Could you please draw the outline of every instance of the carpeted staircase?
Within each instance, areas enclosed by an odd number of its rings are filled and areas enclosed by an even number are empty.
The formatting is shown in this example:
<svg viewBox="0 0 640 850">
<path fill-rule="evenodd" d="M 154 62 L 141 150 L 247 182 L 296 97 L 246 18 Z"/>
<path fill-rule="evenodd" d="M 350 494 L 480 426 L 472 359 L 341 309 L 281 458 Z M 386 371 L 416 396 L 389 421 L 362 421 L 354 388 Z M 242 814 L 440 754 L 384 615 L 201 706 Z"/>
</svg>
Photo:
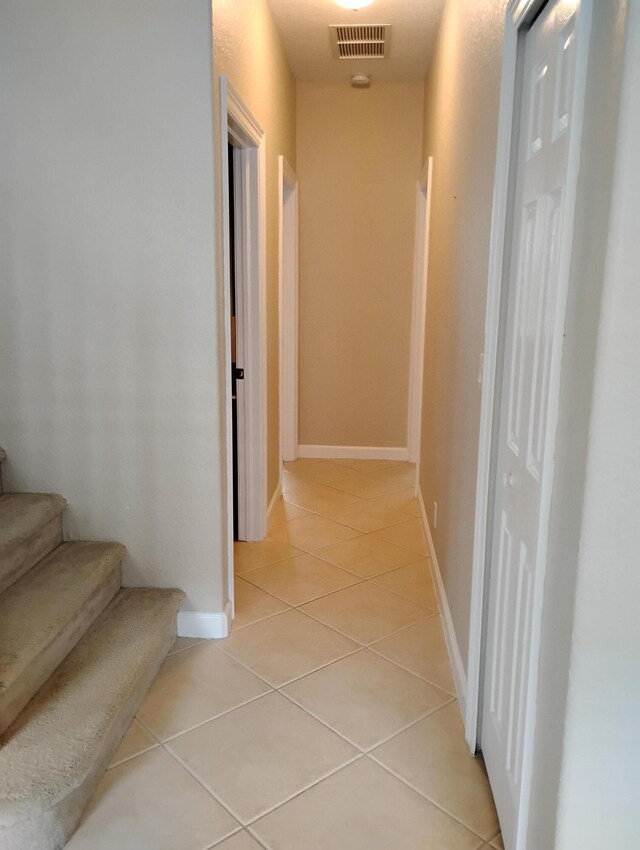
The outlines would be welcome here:
<svg viewBox="0 0 640 850">
<path fill-rule="evenodd" d="M 177 590 L 150 588 L 121 588 L 121 562 L 127 550 L 120 543 L 62 542 L 62 515 L 67 502 L 57 494 L 0 493 L 0 775 L 0 850 L 61 850 L 79 822 L 83 810 L 176 637 L 176 612 L 183 593 Z M 6 455 L 0 448 L 0 465 Z"/>
</svg>

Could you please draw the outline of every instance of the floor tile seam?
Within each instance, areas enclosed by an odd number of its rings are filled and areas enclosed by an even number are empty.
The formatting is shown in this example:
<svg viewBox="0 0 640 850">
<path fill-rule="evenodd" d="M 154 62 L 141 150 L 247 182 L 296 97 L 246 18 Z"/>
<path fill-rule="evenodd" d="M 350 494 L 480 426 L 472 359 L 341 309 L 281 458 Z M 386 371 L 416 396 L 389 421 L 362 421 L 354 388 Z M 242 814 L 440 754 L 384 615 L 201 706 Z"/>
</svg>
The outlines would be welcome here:
<svg viewBox="0 0 640 850">
<path fill-rule="evenodd" d="M 299 474 L 297 477 L 303 485 L 306 484 L 318 485 L 340 493 L 355 497 L 356 500 L 364 501 L 366 497 L 362 497 L 357 494 L 347 491 L 341 489 L 335 485 L 327 484 L 315 478 L 309 477 L 303 474 Z M 287 493 L 295 492 L 295 486 L 281 492 L 284 499 Z M 304 507 L 300 505 L 296 505 L 299 507 Z"/>
<path fill-rule="evenodd" d="M 169 744 L 179 738 L 211 722 L 229 714 L 258 700 L 268 695 L 276 690 L 271 684 L 266 683 L 269 689 L 261 694 L 254 696 L 218 713 L 211 716 L 206 719 L 195 724 L 181 731 L 161 740 L 160 743 L 164 745 Z"/>
<path fill-rule="evenodd" d="M 223 842 L 237 835 L 245 829 L 240 825 L 239 829 L 235 830 L 232 834 L 228 835 L 206 848 L 206 850 L 215 850 L 215 848 L 219 848 Z"/>
<path fill-rule="evenodd" d="M 308 513 L 313 513 L 321 515 L 316 509 L 308 508 L 293 499 L 301 497 L 294 497 L 296 490 L 293 488 L 283 494 L 283 500 L 288 504 L 301 509 Z M 320 485 L 334 490 L 341 495 L 350 497 L 354 500 L 344 504 L 345 508 L 364 502 L 366 500 L 361 497 L 351 494 L 345 493 L 334 488 L 329 488 L 328 485 Z M 302 519 L 306 517 L 298 517 Z"/>
<path fill-rule="evenodd" d="M 404 626 L 393 632 L 392 635 L 388 635 L 378 639 L 368 646 L 372 646 L 376 643 L 381 642 L 389 637 L 394 636 L 410 629 L 415 626 L 419 623 L 429 620 L 433 619 L 434 617 L 441 616 L 438 611 L 435 611 L 424 618 Z"/>
<path fill-rule="evenodd" d="M 388 510 L 396 512 L 402 514 L 406 518 L 404 521 L 407 519 L 420 519 L 419 515 L 413 513 L 409 513 L 406 509 L 400 508 L 389 508 Z M 376 496 L 368 497 L 362 500 L 362 504 L 382 498 L 386 496 L 393 495 L 393 493 L 389 493 Z M 399 492 L 398 490 L 393 492 Z"/>
<path fill-rule="evenodd" d="M 174 650 L 169 652 L 166 657 L 167 659 L 186 651 L 193 648 L 197 646 L 206 640 L 205 638 L 199 639 L 192 639 L 196 641 L 196 642 L 189 646 Z"/>
<path fill-rule="evenodd" d="M 253 567 L 238 573 L 235 569 L 235 557 L 234 560 L 234 577 L 241 578 L 248 573 L 264 567 L 271 566 L 297 557 L 299 555 L 293 554 L 295 555 L 289 555 L 283 558 Z M 300 550 L 299 554 L 308 554 Z M 299 547 L 291 547 L 297 549 Z"/>
<path fill-rule="evenodd" d="M 174 752 L 164 744 L 161 744 L 163 748 L 171 758 L 185 770 L 207 793 L 211 797 L 227 812 L 240 827 L 227 834 L 217 843 L 219 843 L 241 831 L 244 826 L 243 822 L 234 813 L 207 784 Z"/>
<path fill-rule="evenodd" d="M 352 639 L 346 638 L 357 646 L 337 658 L 335 658 L 298 676 L 279 685 L 274 685 L 249 666 L 225 649 L 220 648 L 220 651 L 224 652 L 228 657 L 235 661 L 274 690 L 278 690 L 312 673 L 316 672 L 361 650 L 367 648 Z M 341 637 L 345 638 L 348 637 L 327 625 L 326 627 Z M 290 608 L 290 610 L 298 611 L 299 609 Z M 307 616 L 304 612 L 300 611 L 298 612 Z M 289 612 L 280 612 L 281 615 Z"/>
<path fill-rule="evenodd" d="M 257 589 L 261 590 L 276 601 L 284 602 L 272 593 L 261 588 Z M 252 587 L 257 588 L 258 586 L 254 584 L 248 579 L 243 578 L 242 575 L 234 576 L 240 579 L 244 582 L 251 585 Z M 276 564 L 269 564 L 257 569 L 263 569 L 274 565 Z M 292 558 L 284 560 L 294 560 Z M 251 570 L 250 572 L 255 572 L 255 570 Z M 281 562 L 275 562 L 278 563 L 283 563 Z"/>
<path fill-rule="evenodd" d="M 366 751 L 332 726 L 329 722 L 321 718 L 308 708 L 299 702 L 291 695 L 283 689 L 289 685 L 283 685 L 282 689 L 278 689 L 279 693 L 295 706 L 305 712 L 309 717 L 318 722 L 329 731 L 337 736 L 346 743 L 357 750 L 358 756 L 362 756 L 366 755 Z"/>
<path fill-rule="evenodd" d="M 367 755 L 375 749 L 380 746 L 387 743 L 398 735 L 408 730 L 450 703 L 455 700 L 448 700 L 444 703 L 420 713 L 420 716 L 411 721 L 407 724 L 386 737 L 368 747 L 363 747 L 338 730 L 327 720 L 322 718 L 309 708 L 301 703 L 292 695 L 283 690 L 279 690 L 279 692 L 297 706 L 303 710 L 313 718 L 318 721 L 359 751 L 363 755 Z M 288 686 L 284 685 L 283 689 Z"/>
<path fill-rule="evenodd" d="M 250 626 L 264 621 L 271 618 L 285 613 L 289 610 L 294 610 L 294 606 L 284 602 L 276 597 L 273 597 L 275 601 L 282 602 L 288 607 L 284 610 L 275 612 L 262 616 L 243 625 L 237 626 L 234 627 L 232 622 L 232 629 L 226 637 L 230 637 L 234 634 Z M 215 641 L 223 640 L 227 638 L 212 638 L 208 639 L 215 645 Z"/>
<path fill-rule="evenodd" d="M 244 828 L 249 831 L 252 837 L 257 837 L 254 833 L 252 829 L 259 821 L 286 805 L 318 785 L 334 776 L 342 770 L 352 765 L 365 757 L 363 753 L 358 752 L 350 759 L 321 777 L 314 781 L 263 813 L 244 824 Z M 258 840 L 263 843 L 265 839 L 259 838 Z"/>
<path fill-rule="evenodd" d="M 370 580 L 386 574 L 389 572 L 402 568 L 402 566 L 410 566 L 423 558 L 417 558 L 416 561 L 412 561 L 399 567 L 394 566 L 384 569 L 381 573 L 376 573 L 372 576 L 364 577 L 345 566 L 336 564 L 319 554 L 321 550 L 328 547 L 319 547 L 319 548 L 308 553 L 329 564 L 359 577 L 363 580 Z M 328 544 L 331 545 L 340 545 L 338 544 Z M 341 542 L 350 542 L 348 540 Z M 365 532 L 362 536 L 366 536 Z M 405 552 L 409 550 L 401 550 Z M 350 538 L 351 540 L 357 538 Z M 397 547 L 396 548 L 401 549 L 401 547 Z"/>
<path fill-rule="evenodd" d="M 402 484 L 389 485 L 389 489 L 385 489 L 371 496 L 363 496 L 349 489 L 335 485 L 336 484 L 330 485 L 316 479 L 311 479 L 309 483 L 313 482 L 314 483 L 329 487 L 343 493 L 354 496 L 363 501 L 369 498 L 374 498 L 377 496 L 382 496 L 399 490 L 406 486 L 410 486 L 412 485 Z M 361 473 L 365 479 L 367 479 L 376 473 Z"/>
<path fill-rule="evenodd" d="M 423 721 L 435 714 L 453 701 L 452 699 L 447 699 L 446 701 L 424 711 L 417 717 L 413 719 L 403 726 L 399 728 L 386 737 L 372 745 L 364 749 L 360 748 L 364 754 L 369 755 L 376 749 L 390 742 L 400 735 L 408 731 Z"/>
<path fill-rule="evenodd" d="M 430 618 L 438 612 L 434 612 L 420 617 L 410 623 L 388 633 L 380 636 L 369 642 L 364 642 L 341 631 L 337 627 L 328 624 L 312 614 L 304 610 L 300 607 L 295 609 L 328 628 L 330 628 L 342 636 L 359 644 L 361 648 L 367 648 L 374 643 L 389 637 L 393 636 L 404 629 Z M 335 591 L 326 595 L 329 596 L 342 591 Z M 361 582 L 356 585 L 350 587 L 355 587 L 367 581 Z M 343 588 L 345 590 L 350 588 Z"/>
<path fill-rule="evenodd" d="M 261 681 L 272 690 L 277 690 L 276 686 L 275 686 L 238 658 L 222 647 L 217 647 L 219 651 L 224 653 L 228 658 L 234 661 Z M 284 611 L 272 616 L 275 617 L 288 612 Z M 223 639 L 209 639 L 212 643 L 219 640 L 225 640 Z M 248 624 L 247 627 L 242 627 L 242 629 L 246 628 L 249 626 L 255 624 Z M 272 619 L 270 617 L 264 619 Z M 264 621 L 256 621 L 260 623 Z"/>
<path fill-rule="evenodd" d="M 162 742 L 158 741 L 154 737 L 154 743 L 151 745 L 131 755 L 124 758 L 117 762 L 112 763 L 111 762 L 107 768 L 107 772 L 128 762 L 157 748 L 162 746 Z"/>
<path fill-rule="evenodd" d="M 205 850 L 216 850 L 216 848 L 220 848 L 223 843 L 229 839 L 243 832 L 245 832 L 250 835 L 251 839 L 252 837 L 256 843 L 261 850 L 270 850 L 265 843 L 250 832 L 246 827 L 241 826 L 240 829 L 220 840 L 220 841 Z"/>
<path fill-rule="evenodd" d="M 384 471 L 400 466 L 408 461 L 389 461 L 390 465 L 383 468 L 383 470 L 373 470 L 370 472 L 364 472 L 360 474 L 367 474 L 365 475 L 374 474 L 377 472 Z M 345 464 L 337 464 L 340 466 L 346 468 L 352 469 L 357 472 L 361 470 L 351 467 L 350 467 Z M 375 462 L 382 459 L 376 458 L 371 458 L 370 461 Z M 346 460 L 360 460 L 356 458 L 352 459 L 347 458 Z M 366 461 L 369 459 L 363 458 L 361 460 Z"/>
<path fill-rule="evenodd" d="M 429 558 L 429 552 L 419 552 L 414 548 L 395 542 L 386 540 L 380 536 L 380 532 L 383 532 L 388 529 L 380 529 L 372 532 L 368 532 L 368 534 L 374 537 L 387 545 L 391 545 L 417 556 L 409 563 L 414 563 L 417 561 Z M 390 527 L 397 528 L 404 523 L 398 523 L 400 524 Z M 408 521 L 418 518 L 408 518 Z"/>
<path fill-rule="evenodd" d="M 225 811 L 238 823 L 239 829 L 234 829 L 233 831 L 226 834 L 217 842 L 218 844 L 240 831 L 242 824 L 233 814 L 228 808 L 199 778 L 170 748 L 166 746 L 164 742 L 158 740 L 142 722 L 138 720 L 140 724 L 150 735 L 156 739 L 157 744 L 148 750 L 139 753 L 126 760 L 127 762 L 146 754 L 152 750 L 161 749 L 174 761 L 191 776 L 191 778 L 222 806 Z M 119 764 L 126 763 L 124 761 Z"/>
<path fill-rule="evenodd" d="M 363 534 L 373 533 L 377 531 L 381 531 L 401 524 L 406 521 L 407 515 L 403 513 L 402 518 L 373 529 L 363 529 L 337 519 L 332 515 L 320 512 L 314 512 L 319 516 L 342 524 Z M 362 499 L 360 503 L 353 503 L 359 506 L 367 501 Z M 351 507 L 349 504 L 345 509 Z M 401 513 L 399 510 L 397 513 Z M 410 515 L 409 518 L 413 518 Z"/>
<path fill-rule="evenodd" d="M 264 810 L 260 814 L 245 821 L 239 814 L 235 813 L 229 803 L 224 803 L 219 794 L 215 792 L 204 779 L 200 777 L 175 753 L 169 751 L 174 758 L 216 801 L 220 803 L 231 816 L 239 823 L 241 828 L 247 828 L 252 824 L 299 796 L 321 782 L 329 778 L 339 771 L 358 760 L 362 757 L 362 753 L 359 751 L 336 767 L 328 771 L 317 778 L 309 782 L 295 792 L 276 804 Z M 231 837 L 228 834 L 225 838 Z M 235 830 L 233 834 L 239 831 Z"/>
<path fill-rule="evenodd" d="M 292 609 L 298 609 L 302 606 L 326 597 L 330 595 L 356 586 L 365 583 L 366 579 L 360 579 L 359 580 L 335 590 L 331 590 L 324 592 L 317 596 L 312 597 L 303 601 L 294 603 L 292 602 L 288 602 L 280 597 L 275 596 L 273 593 L 270 593 L 275 599 L 288 605 Z M 341 570 L 350 576 L 356 578 L 354 574 L 345 570 Z M 258 585 L 251 585 L 260 590 L 264 589 Z M 277 612 L 281 614 L 286 612 Z"/>
<path fill-rule="evenodd" d="M 284 559 L 283 561 L 275 562 L 271 564 L 267 564 L 262 567 L 248 571 L 247 573 L 238 575 L 237 577 L 257 588 L 261 590 L 280 601 L 284 601 L 275 596 L 273 592 L 267 591 L 247 578 L 241 578 L 249 573 L 255 573 L 259 569 L 266 569 L 286 562 L 301 556 L 293 556 L 295 557 Z M 332 563 L 312 553 L 304 553 L 314 558 L 322 563 L 332 567 L 345 573 L 349 576 L 354 576 L 355 574 L 340 566 Z M 361 581 L 368 580 L 359 577 Z"/>
<path fill-rule="evenodd" d="M 305 554 L 314 555 L 314 549 L 310 548 L 305 548 L 300 544 L 288 543 L 290 545 L 299 550 L 301 554 Z M 333 545 L 355 539 L 360 536 L 362 536 L 362 532 L 357 532 L 353 529 L 349 528 L 349 530 L 355 532 L 353 536 L 345 538 L 334 543 L 324 544 L 325 545 Z M 344 528 L 348 528 L 348 526 L 343 526 Z M 289 560 L 289 558 L 285 558 L 284 560 Z M 262 566 L 270 566 L 266 564 Z M 282 542 L 289 542 L 287 541 L 279 541 Z M 317 548 L 324 548 L 322 547 L 314 547 Z M 273 563 L 279 563 L 278 561 Z"/>
<path fill-rule="evenodd" d="M 387 470 L 394 469 L 404 464 L 408 464 L 415 468 L 415 464 L 411 464 L 410 462 L 405 460 L 406 461 L 400 461 L 394 462 L 392 466 L 386 467 L 383 469 L 373 470 L 363 474 L 369 475 L 373 475 L 378 474 L 381 472 L 386 472 Z"/>
<path fill-rule="evenodd" d="M 411 673 L 427 683 L 449 695 L 454 699 L 457 699 L 457 695 L 452 693 L 441 685 L 423 675 L 418 673 L 396 660 L 388 657 L 379 650 L 375 650 L 375 643 L 367 647 L 377 655 L 387 661 L 389 661 L 407 672 Z"/>
<path fill-rule="evenodd" d="M 394 595 L 399 598 L 412 603 L 431 612 L 429 616 L 440 613 L 438 609 L 435 609 L 428 605 L 418 602 L 414 599 L 388 587 L 376 583 L 374 579 L 378 576 L 365 580 L 374 585 L 378 588 L 386 591 Z"/>
<path fill-rule="evenodd" d="M 459 817 L 448 810 L 442 805 L 418 788 L 407 779 L 385 764 L 377 759 L 373 753 L 370 752 L 365 755 L 382 768 L 420 796 L 438 809 L 450 818 L 462 826 L 470 832 L 481 842 L 479 847 L 492 840 L 484 838 L 473 828 Z"/>
</svg>

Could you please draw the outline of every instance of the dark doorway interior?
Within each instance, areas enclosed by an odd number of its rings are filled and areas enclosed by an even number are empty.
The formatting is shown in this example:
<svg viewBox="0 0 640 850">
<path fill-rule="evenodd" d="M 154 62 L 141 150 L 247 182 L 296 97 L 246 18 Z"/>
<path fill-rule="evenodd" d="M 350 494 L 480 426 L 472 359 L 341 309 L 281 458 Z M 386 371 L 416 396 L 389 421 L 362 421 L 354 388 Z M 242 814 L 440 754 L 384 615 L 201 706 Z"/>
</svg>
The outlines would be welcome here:
<svg viewBox="0 0 640 850">
<path fill-rule="evenodd" d="M 233 473 L 233 518 L 234 540 L 238 540 L 238 448 L 237 383 L 236 356 L 236 261 L 235 218 L 235 197 L 234 148 L 229 142 L 228 147 L 228 166 L 229 178 L 228 185 L 229 199 L 229 246 L 230 268 L 231 348 L 232 415 Z"/>
</svg>

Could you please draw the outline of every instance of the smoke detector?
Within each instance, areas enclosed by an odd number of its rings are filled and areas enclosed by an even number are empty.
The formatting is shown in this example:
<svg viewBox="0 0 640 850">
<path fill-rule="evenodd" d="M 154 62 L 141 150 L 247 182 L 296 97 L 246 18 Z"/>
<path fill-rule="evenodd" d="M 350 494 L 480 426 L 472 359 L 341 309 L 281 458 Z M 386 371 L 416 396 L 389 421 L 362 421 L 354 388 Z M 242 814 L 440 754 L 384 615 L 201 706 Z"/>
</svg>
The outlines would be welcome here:
<svg viewBox="0 0 640 850">
<path fill-rule="evenodd" d="M 391 27 L 387 25 L 341 26 L 329 26 L 334 58 L 350 60 L 355 59 L 386 59 L 388 54 L 390 31 Z"/>
<path fill-rule="evenodd" d="M 368 88 L 371 82 L 371 78 L 368 74 L 359 73 L 355 74 L 351 77 L 351 83 L 352 87 L 357 88 Z"/>
</svg>

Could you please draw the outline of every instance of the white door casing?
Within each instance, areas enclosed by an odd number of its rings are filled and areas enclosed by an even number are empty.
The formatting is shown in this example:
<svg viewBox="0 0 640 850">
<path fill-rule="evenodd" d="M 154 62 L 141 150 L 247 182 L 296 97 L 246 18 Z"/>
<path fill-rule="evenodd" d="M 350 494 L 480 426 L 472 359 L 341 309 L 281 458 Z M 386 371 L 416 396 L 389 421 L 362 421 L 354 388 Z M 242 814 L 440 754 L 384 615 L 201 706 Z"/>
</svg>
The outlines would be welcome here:
<svg viewBox="0 0 640 850">
<path fill-rule="evenodd" d="M 416 210 L 416 226 L 410 357 L 409 379 L 407 453 L 409 462 L 416 463 L 416 493 L 419 483 L 420 440 L 422 415 L 426 312 L 430 216 L 433 173 L 433 157 L 429 157 L 423 168 L 420 180 L 417 185 Z"/>
<path fill-rule="evenodd" d="M 279 225 L 280 267 L 280 440 L 281 462 L 297 460 L 298 454 L 298 248 L 298 178 L 284 157 L 279 156 L 279 200 L 280 220 Z"/>
<path fill-rule="evenodd" d="M 469 668 L 470 694 L 466 724 L 467 739 L 473 748 L 479 743 L 485 757 L 508 850 L 525 849 L 533 745 L 537 662 L 540 640 L 543 590 L 565 308 L 571 250 L 590 17 L 590 0 L 551 0 L 524 36 L 524 25 L 537 14 L 542 4 L 510 3 L 506 22 L 521 39 L 512 42 L 514 60 L 519 45 L 522 68 L 520 91 L 511 90 L 511 120 L 501 116 L 502 154 L 509 158 L 509 145 L 504 143 L 504 130 L 515 131 L 513 152 L 516 168 L 512 186 L 503 173 L 499 211 L 494 207 L 492 242 L 493 288 L 490 281 L 487 315 L 487 337 L 490 368 L 483 389 L 484 432 L 481 436 Z M 488 568 L 486 611 L 482 616 L 485 558 Z M 502 291 L 503 314 L 500 310 L 502 266 L 506 277 Z M 477 624 L 484 626 L 484 642 L 481 649 Z M 515 83 L 515 60 L 510 80 Z M 512 225 L 509 233 L 507 207 Z"/>
<path fill-rule="evenodd" d="M 223 265 L 224 269 L 225 349 L 224 353 L 227 475 L 226 480 L 226 504 L 231 506 L 233 489 L 230 289 L 229 222 L 229 172 L 226 152 L 229 141 L 234 147 L 236 227 L 236 365 L 244 369 L 245 379 L 237 382 L 238 417 L 238 533 L 241 540 L 260 540 L 265 536 L 267 516 L 266 431 L 266 256 L 265 133 L 224 76 L 220 77 L 220 131 L 223 203 Z M 227 522 L 227 537 L 229 595 L 233 601 L 233 515 L 229 507 Z"/>
</svg>

